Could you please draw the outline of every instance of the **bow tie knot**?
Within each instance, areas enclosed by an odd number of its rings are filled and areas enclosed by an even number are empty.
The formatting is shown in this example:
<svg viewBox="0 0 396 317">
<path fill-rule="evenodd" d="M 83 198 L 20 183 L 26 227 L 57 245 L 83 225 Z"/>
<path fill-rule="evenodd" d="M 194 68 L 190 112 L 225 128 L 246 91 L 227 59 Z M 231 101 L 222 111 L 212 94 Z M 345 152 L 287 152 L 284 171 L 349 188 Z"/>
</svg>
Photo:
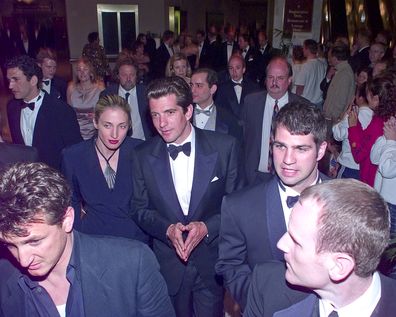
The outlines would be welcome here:
<svg viewBox="0 0 396 317">
<path fill-rule="evenodd" d="M 48 79 L 49 80 L 44 80 L 42 81 L 44 85 L 45 84 L 47 87 L 50 83 L 50 80 Z"/>
<path fill-rule="evenodd" d="M 171 158 L 174 160 L 175 160 L 180 152 L 183 152 L 186 156 L 190 156 L 191 152 L 191 142 L 188 142 L 184 144 L 179 146 L 177 146 L 172 144 L 168 145 L 168 147 L 167 149 Z"/>
<path fill-rule="evenodd" d="M 242 83 L 233 82 L 233 86 L 238 86 L 242 87 Z"/>
<path fill-rule="evenodd" d="M 24 102 L 23 101 L 21 105 L 22 109 L 27 108 L 28 108 L 33 111 L 35 107 L 35 102 L 28 103 Z"/>
<path fill-rule="evenodd" d="M 211 112 L 211 110 L 207 109 L 209 110 L 204 110 L 197 108 L 194 109 L 194 110 L 197 115 L 202 114 L 209 116 L 210 116 Z"/>
<path fill-rule="evenodd" d="M 287 196 L 286 203 L 289 209 L 290 208 L 294 208 L 292 207 L 296 204 L 299 199 L 299 195 L 295 196 Z"/>
</svg>

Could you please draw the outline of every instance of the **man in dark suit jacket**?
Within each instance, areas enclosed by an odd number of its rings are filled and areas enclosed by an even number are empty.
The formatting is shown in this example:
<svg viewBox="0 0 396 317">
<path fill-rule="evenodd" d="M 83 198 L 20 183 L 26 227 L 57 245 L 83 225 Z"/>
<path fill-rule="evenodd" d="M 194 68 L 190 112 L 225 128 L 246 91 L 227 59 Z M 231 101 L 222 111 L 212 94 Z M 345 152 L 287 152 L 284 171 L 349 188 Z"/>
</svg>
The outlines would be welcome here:
<svg viewBox="0 0 396 317">
<path fill-rule="evenodd" d="M 100 96 L 113 95 L 113 94 L 125 98 L 130 106 L 131 111 L 132 127 L 131 136 L 138 139 L 145 140 L 149 139 L 156 133 L 152 123 L 149 111 L 146 95 L 146 87 L 142 84 L 137 83 L 137 65 L 130 59 L 120 59 L 116 65 L 116 74 L 120 84 L 110 84 L 105 90 L 101 92 Z"/>
<path fill-rule="evenodd" d="M 251 40 L 249 35 L 247 34 L 240 34 L 238 38 L 238 44 L 241 56 L 244 58 L 246 67 L 246 72 L 245 76 L 252 80 L 253 82 L 257 82 L 259 73 L 258 72 L 258 68 L 259 54 L 256 48 L 251 46 L 250 44 Z"/>
<path fill-rule="evenodd" d="M 231 135 L 241 142 L 242 138 L 242 129 L 234 115 L 229 110 L 224 107 L 218 106 L 214 103 L 213 97 L 217 89 L 217 73 L 211 69 L 205 68 L 195 70 L 192 76 L 190 84 L 194 103 L 195 103 L 192 121 L 193 121 L 193 125 L 201 129 L 214 131 Z"/>
<path fill-rule="evenodd" d="M 318 162 L 325 153 L 327 143 L 325 142 L 327 129 L 325 119 L 320 111 L 313 105 L 302 102 L 290 102 L 279 110 L 274 122 L 273 159 L 273 167 L 276 172 L 269 180 L 229 195 L 224 198 L 222 206 L 219 251 L 219 258 L 216 264 L 216 272 L 223 276 L 225 286 L 240 305 L 242 309 L 245 309 L 249 286 L 253 269 L 256 264 L 270 260 L 283 260 L 283 253 L 276 248 L 277 242 L 287 229 L 288 216 L 292 207 L 301 191 L 323 179 L 318 170 Z"/>
<path fill-rule="evenodd" d="M 228 71 L 231 78 L 225 82 L 218 87 L 217 92 L 215 96 L 215 101 L 218 106 L 225 108 L 236 116 L 241 121 L 241 112 L 244 104 L 244 100 L 245 96 L 258 90 L 258 85 L 249 79 L 244 76 L 246 69 L 245 64 L 245 60 L 239 55 L 233 55 L 230 59 L 228 66 Z"/>
<path fill-rule="evenodd" d="M 170 31 L 171 30 L 166 30 L 163 34 L 162 41 L 161 45 L 156 50 L 155 58 L 152 62 L 152 71 L 155 78 L 160 78 L 165 76 L 165 71 L 167 63 L 169 59 L 173 54 L 174 32 Z"/>
<path fill-rule="evenodd" d="M 0 139 L 0 169 L 10 164 L 18 162 L 34 162 L 38 161 L 38 155 L 37 150 L 33 147 L 21 145 L 3 143 Z"/>
<path fill-rule="evenodd" d="M 18 163 L 5 170 L 0 177 L 0 194 L 1 198 L 0 219 L 0 239 L 11 253 L 0 261 L 0 316 L 64 316 L 133 316 L 162 317 L 175 316 L 167 291 L 165 282 L 159 271 L 159 266 L 151 250 L 141 242 L 119 238 L 92 237 L 72 230 L 75 211 L 70 206 L 70 191 L 64 178 L 55 170 L 42 163 Z"/>
<path fill-rule="evenodd" d="M 271 127 L 272 120 L 275 108 L 280 109 L 287 103 L 293 101 L 308 101 L 305 99 L 289 92 L 288 91 L 292 78 L 292 70 L 290 65 L 284 57 L 275 57 L 269 64 L 267 68 L 266 87 L 266 91 L 256 92 L 247 96 L 244 101 L 244 107 L 242 111 L 242 119 L 244 127 L 243 145 L 244 147 L 244 176 L 246 184 L 253 184 L 267 175 L 264 174 L 269 172 L 269 150 Z"/>
<path fill-rule="evenodd" d="M 260 84 L 261 87 L 263 87 L 265 83 L 266 74 L 266 70 L 270 60 L 271 60 L 274 54 L 271 45 L 268 41 L 266 33 L 264 30 L 262 30 L 258 32 L 257 37 L 258 43 L 257 47 L 258 51 L 258 60 L 257 64 L 258 80 Z"/>
<path fill-rule="evenodd" d="M 153 248 L 161 267 L 161 271 L 168 285 L 168 290 L 174 305 L 177 317 L 192 316 L 192 315 L 214 317 L 223 316 L 223 288 L 216 278 L 214 267 L 218 254 L 218 234 L 220 223 L 220 207 L 223 196 L 235 190 L 237 179 L 237 147 L 235 139 L 226 135 L 194 128 L 190 122 L 193 113 L 192 96 L 189 85 L 180 77 L 169 77 L 153 81 L 148 89 L 149 104 L 154 124 L 160 135 L 148 140 L 136 149 L 136 156 L 133 163 L 134 173 L 134 198 L 132 203 L 134 207 L 133 218 L 143 229 L 153 237 Z"/>
<path fill-rule="evenodd" d="M 359 69 L 367 67 L 370 65 L 369 52 L 370 48 L 371 32 L 367 29 L 360 29 L 357 34 L 356 39 L 355 48 L 356 46 L 356 51 L 348 60 L 355 74 Z"/>
<path fill-rule="evenodd" d="M 42 89 L 46 91 L 49 94 L 66 102 L 66 93 L 67 85 L 66 81 L 59 77 L 55 75 L 57 68 L 57 59 L 56 52 L 49 48 L 43 48 L 39 50 L 36 58 L 38 64 L 42 70 L 43 76 L 42 85 Z"/>
<path fill-rule="evenodd" d="M 199 68 L 207 67 L 211 68 L 212 66 L 212 62 L 210 54 L 210 46 L 209 42 L 207 38 L 205 38 L 205 32 L 202 30 L 198 30 L 196 33 L 196 38 L 198 43 L 199 53 Z"/>
<path fill-rule="evenodd" d="M 40 90 L 42 75 L 41 69 L 37 64 L 35 60 L 27 56 L 20 56 L 13 59 L 7 63 L 7 75 L 14 98 L 8 103 L 7 107 L 8 121 L 13 142 L 17 144 L 23 144 L 36 147 L 38 151 L 40 161 L 56 168 L 60 168 L 61 156 L 61 151 L 66 147 L 72 144 L 78 143 L 82 140 L 76 115 L 73 109 L 64 102 Z"/>
<path fill-rule="evenodd" d="M 275 317 L 284 317 L 299 316 L 303 317 L 320 316 L 361 316 L 386 317 L 395 315 L 396 307 L 394 296 L 396 289 L 396 281 L 381 275 L 376 271 L 382 255 L 389 242 L 390 230 L 389 212 L 385 201 L 372 187 L 353 179 L 335 179 L 309 188 L 303 191 L 291 213 L 288 230 L 278 242 L 278 247 L 284 252 L 287 265 L 285 277 L 289 283 L 306 287 L 313 290 L 317 296 L 312 295 L 291 307 L 274 314 Z"/>
</svg>

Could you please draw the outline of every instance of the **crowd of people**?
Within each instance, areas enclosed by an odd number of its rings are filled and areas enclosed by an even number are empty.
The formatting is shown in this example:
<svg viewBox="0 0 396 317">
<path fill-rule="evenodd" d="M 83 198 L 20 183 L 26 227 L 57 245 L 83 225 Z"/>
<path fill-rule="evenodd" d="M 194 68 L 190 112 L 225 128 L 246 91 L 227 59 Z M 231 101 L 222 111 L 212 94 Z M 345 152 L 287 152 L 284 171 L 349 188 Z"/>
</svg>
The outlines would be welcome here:
<svg viewBox="0 0 396 317">
<path fill-rule="evenodd" d="M 4 66 L 13 97 L 6 107 L 13 144 L 0 143 L 0 241 L 4 243 L 0 260 L 0 316 L 140 316 L 224 316 L 224 295 L 231 296 L 245 317 L 262 316 L 393 316 L 396 308 L 392 297 L 396 289 L 394 271 L 391 263 L 380 273 L 377 268 L 391 237 L 396 235 L 396 94 L 396 46 L 385 31 L 373 38 L 367 29 L 358 30 L 352 46 L 342 36 L 326 47 L 309 38 L 294 48 L 290 59 L 271 46 L 263 29 L 252 34 L 246 29 L 227 26 L 220 37 L 215 28 L 193 34 L 184 31 L 178 38 L 172 31 L 166 30 L 157 49 L 148 35 L 140 34 L 132 45 L 121 51 L 112 71 L 96 32 L 91 33 L 75 68 L 75 78 L 68 84 L 56 75 L 57 55 L 51 48 L 40 48 L 35 59 L 26 55 L 14 56 Z"/>
</svg>

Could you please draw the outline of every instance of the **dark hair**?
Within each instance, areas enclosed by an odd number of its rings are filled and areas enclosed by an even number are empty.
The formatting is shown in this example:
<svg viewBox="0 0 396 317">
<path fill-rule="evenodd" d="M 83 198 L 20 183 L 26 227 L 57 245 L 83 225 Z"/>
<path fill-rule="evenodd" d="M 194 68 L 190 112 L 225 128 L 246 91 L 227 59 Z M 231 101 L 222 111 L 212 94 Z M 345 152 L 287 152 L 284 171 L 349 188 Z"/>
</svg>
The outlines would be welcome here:
<svg viewBox="0 0 396 317">
<path fill-rule="evenodd" d="M 98 32 L 92 32 L 88 34 L 88 42 L 91 43 L 92 43 L 99 39 L 99 36 Z"/>
<path fill-rule="evenodd" d="M 309 187 L 302 192 L 299 200 L 314 199 L 321 207 L 320 213 L 318 219 L 318 231 L 316 245 L 316 252 L 339 252 L 346 253 L 354 259 L 355 263 L 354 271 L 357 276 L 362 277 L 368 277 L 376 270 L 382 254 L 389 242 L 390 224 L 388 206 L 378 192 L 366 184 L 353 179 L 337 179 L 328 181 Z"/>
<path fill-rule="evenodd" d="M 241 34 L 238 36 L 244 40 L 244 41 L 249 43 L 250 39 L 250 38 L 249 34 L 245 33 Z"/>
<path fill-rule="evenodd" d="M 318 52 L 318 44 L 315 40 L 309 39 L 304 41 L 304 46 L 313 54 L 319 53 Z"/>
<path fill-rule="evenodd" d="M 58 171 L 42 163 L 17 163 L 0 172 L 0 232 L 5 235 L 25 236 L 29 234 L 24 226 L 30 223 L 40 223 L 44 221 L 50 225 L 60 225 L 64 218 L 66 210 L 71 204 L 71 192 L 67 182 Z"/>
<path fill-rule="evenodd" d="M 275 133 L 278 126 L 283 126 L 293 135 L 307 135 L 312 134 L 317 148 L 326 140 L 327 127 L 325 118 L 322 112 L 314 105 L 310 103 L 302 101 L 293 101 L 288 103 L 280 109 L 275 118 Z"/>
<path fill-rule="evenodd" d="M 207 82 L 210 89 L 213 85 L 217 85 L 218 81 L 218 77 L 216 72 L 213 70 L 209 68 L 199 68 L 195 70 L 192 75 L 200 73 L 206 73 L 207 75 Z"/>
<path fill-rule="evenodd" d="M 138 48 L 142 46 L 144 49 L 144 43 L 142 42 L 143 41 L 137 40 L 136 41 L 135 40 L 131 46 L 131 50 L 133 54 L 136 54 Z"/>
<path fill-rule="evenodd" d="M 174 32 L 169 30 L 165 30 L 167 31 L 164 31 L 162 39 L 164 40 L 162 41 L 166 41 L 168 40 L 174 36 Z"/>
<path fill-rule="evenodd" d="M 367 96 L 367 82 L 365 82 L 361 85 L 356 87 L 356 96 L 364 99 L 366 103 L 368 103 Z"/>
<path fill-rule="evenodd" d="M 379 102 L 378 106 L 375 110 L 375 114 L 381 117 L 386 120 L 388 119 L 396 114 L 396 84 L 393 76 L 389 74 L 385 74 L 384 76 L 380 76 L 375 78 L 368 82 L 367 88 L 373 96 L 379 96 Z"/>
<path fill-rule="evenodd" d="M 205 32 L 202 30 L 197 30 L 196 32 L 197 36 L 198 34 L 202 36 L 203 37 L 205 37 Z"/>
<path fill-rule="evenodd" d="M 148 85 L 147 92 L 147 96 L 148 100 L 152 99 L 156 99 L 173 94 L 176 96 L 176 101 L 177 105 L 183 108 L 184 112 L 188 111 L 187 110 L 188 106 L 192 105 L 193 101 L 192 94 L 190 87 L 185 80 L 177 76 L 170 77 L 166 77 L 157 79 L 153 81 Z"/>
<path fill-rule="evenodd" d="M 369 29 L 365 28 L 360 28 L 357 32 L 357 36 L 359 36 L 366 39 L 367 42 L 370 42 L 371 41 L 372 33 Z"/>
<path fill-rule="evenodd" d="M 350 56 L 350 51 L 348 46 L 344 44 L 338 43 L 330 49 L 330 53 L 333 57 L 337 58 L 338 61 L 343 61 L 348 60 L 348 59 Z"/>
<path fill-rule="evenodd" d="M 17 68 L 21 70 L 26 77 L 29 82 L 33 76 L 36 76 L 38 80 L 37 84 L 37 88 L 40 89 L 42 80 L 43 78 L 43 74 L 41 69 L 38 65 L 34 59 L 26 55 L 20 55 L 22 56 L 17 56 L 13 58 L 6 63 L 6 68 L 8 69 L 13 68 Z"/>
</svg>

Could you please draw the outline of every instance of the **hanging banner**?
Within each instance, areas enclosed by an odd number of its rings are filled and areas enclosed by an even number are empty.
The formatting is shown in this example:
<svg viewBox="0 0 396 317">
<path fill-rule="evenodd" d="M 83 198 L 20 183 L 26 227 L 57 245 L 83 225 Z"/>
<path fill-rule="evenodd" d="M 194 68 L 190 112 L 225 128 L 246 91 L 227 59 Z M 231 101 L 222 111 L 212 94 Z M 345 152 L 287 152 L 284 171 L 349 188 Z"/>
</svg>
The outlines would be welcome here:
<svg viewBox="0 0 396 317">
<path fill-rule="evenodd" d="M 298 32 L 311 32 L 312 30 L 313 3 L 313 0 L 285 0 L 284 15 L 284 19 L 283 32 L 291 33 Z"/>
</svg>

